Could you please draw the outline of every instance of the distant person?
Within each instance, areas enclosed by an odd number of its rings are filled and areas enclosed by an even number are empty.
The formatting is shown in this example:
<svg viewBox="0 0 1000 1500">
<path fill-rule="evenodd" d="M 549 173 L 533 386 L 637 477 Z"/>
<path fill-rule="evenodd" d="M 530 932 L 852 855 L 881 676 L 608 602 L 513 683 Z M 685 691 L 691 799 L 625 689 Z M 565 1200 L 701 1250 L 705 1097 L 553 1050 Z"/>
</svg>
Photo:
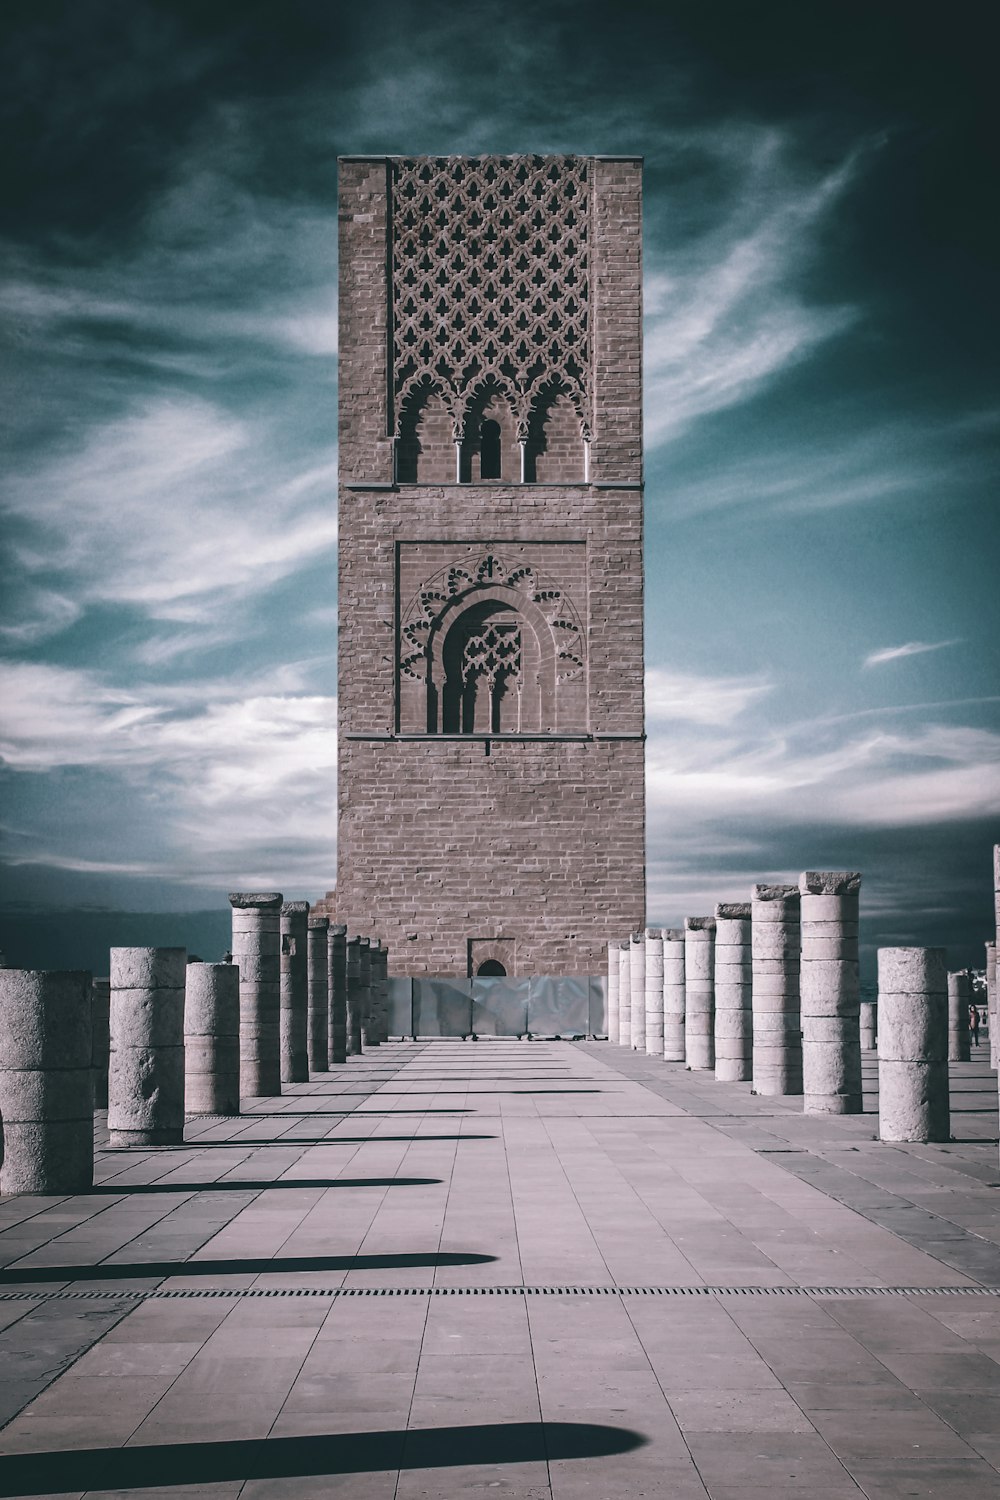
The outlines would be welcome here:
<svg viewBox="0 0 1000 1500">
<path fill-rule="evenodd" d="M 980 1044 L 979 1040 L 980 1018 L 978 1008 L 973 1003 L 969 1010 L 969 1025 L 971 1041 L 977 1048 Z"/>
<path fill-rule="evenodd" d="M 226 952 L 223 957 L 222 962 L 230 965 L 233 961 L 233 957 L 232 952 Z"/>
</svg>

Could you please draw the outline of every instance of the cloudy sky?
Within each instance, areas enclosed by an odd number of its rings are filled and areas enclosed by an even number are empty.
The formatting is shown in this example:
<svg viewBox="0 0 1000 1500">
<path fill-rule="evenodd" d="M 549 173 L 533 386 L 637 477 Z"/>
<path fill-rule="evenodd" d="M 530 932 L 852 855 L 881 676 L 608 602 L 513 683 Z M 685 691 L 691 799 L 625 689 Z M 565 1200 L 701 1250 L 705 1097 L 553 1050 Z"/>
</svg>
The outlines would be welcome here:
<svg viewBox="0 0 1000 1500">
<path fill-rule="evenodd" d="M 645 156 L 649 921 L 673 922 L 808 867 L 863 869 L 868 943 L 947 943 L 953 964 L 979 961 L 991 914 L 991 844 L 1000 837 L 997 454 L 997 171 L 987 4 L 958 2 L 945 29 L 938 11 L 897 0 L 743 4 L 567 0 L 174 2 L 8 0 L 0 19 L 7 165 L 0 200 L 6 447 L 1 684 L 3 945 L 14 962 L 95 962 L 94 938 L 184 942 L 183 919 L 118 916 L 224 909 L 226 889 L 262 884 L 313 897 L 333 884 L 335 831 L 336 156 L 355 153 L 632 152 Z M 42 941 L 43 913 L 58 910 L 62 939 Z"/>
</svg>

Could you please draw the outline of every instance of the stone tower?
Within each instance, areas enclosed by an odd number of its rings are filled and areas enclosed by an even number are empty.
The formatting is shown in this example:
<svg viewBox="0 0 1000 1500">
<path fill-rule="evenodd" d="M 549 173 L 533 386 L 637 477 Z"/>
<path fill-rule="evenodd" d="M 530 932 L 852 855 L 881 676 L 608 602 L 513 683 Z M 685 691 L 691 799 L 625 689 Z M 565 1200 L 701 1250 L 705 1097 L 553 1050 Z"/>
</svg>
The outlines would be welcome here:
<svg viewBox="0 0 1000 1500">
<path fill-rule="evenodd" d="M 340 452 L 338 920 L 388 942 L 393 973 L 433 975 L 603 973 L 606 941 L 644 924 L 644 825 L 641 356 L 641 161 L 617 156 L 345 157 L 340 164 Z"/>
</svg>

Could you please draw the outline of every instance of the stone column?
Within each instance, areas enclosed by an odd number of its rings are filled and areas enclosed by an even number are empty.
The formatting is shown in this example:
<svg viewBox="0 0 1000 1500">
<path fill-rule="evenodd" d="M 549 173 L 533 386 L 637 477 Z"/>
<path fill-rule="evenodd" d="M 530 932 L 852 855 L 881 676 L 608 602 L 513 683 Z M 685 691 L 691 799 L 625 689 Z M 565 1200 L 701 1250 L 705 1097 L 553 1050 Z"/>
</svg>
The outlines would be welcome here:
<svg viewBox="0 0 1000 1500">
<path fill-rule="evenodd" d="M 987 1022 L 990 1056 L 990 1067 L 996 1069 L 1000 1055 L 1000 1028 L 997 1021 L 997 972 L 996 959 L 997 949 L 995 940 L 985 943 L 986 1003 Z"/>
<path fill-rule="evenodd" d="M 108 1083 L 110 1040 L 110 978 L 93 978 L 91 990 L 92 1026 L 93 1107 L 95 1111 L 108 1109 Z"/>
<path fill-rule="evenodd" d="M 877 1032 L 877 1004 L 873 1001 L 861 1001 L 859 1012 L 860 1042 L 862 1051 L 875 1051 Z"/>
<path fill-rule="evenodd" d="M 329 1071 L 328 1049 L 329 1017 L 328 972 L 328 937 L 329 919 L 324 916 L 314 916 L 307 919 L 308 1064 L 311 1072 Z"/>
<path fill-rule="evenodd" d="M 646 1035 L 645 1026 L 645 938 L 642 930 L 630 934 L 630 984 L 631 1016 L 630 1045 L 633 1050 L 644 1052 Z"/>
<path fill-rule="evenodd" d="M 713 1070 L 715 1065 L 714 1042 L 714 1014 L 715 1010 L 714 973 L 715 919 L 708 917 L 685 918 L 685 1022 L 686 1060 L 689 1068 L 698 1071 Z"/>
<path fill-rule="evenodd" d="M 620 1045 L 626 1047 L 631 1047 L 631 980 L 630 939 L 620 942 L 619 951 L 619 1034 L 617 1039 Z"/>
<path fill-rule="evenodd" d="M 188 1116 L 201 1114 L 240 1115 L 240 988 L 238 967 L 231 963 L 194 962 L 187 965 L 184 1011 L 185 1111 Z"/>
<path fill-rule="evenodd" d="M 61 1195 L 86 1191 L 93 1183 L 93 1112 L 91 1006 L 91 973 L 84 971 L 35 971 L 4 968 L 0 970 L 0 1116 L 4 1128 L 0 1192 Z"/>
<path fill-rule="evenodd" d="M 360 983 L 360 937 L 356 936 L 346 942 L 347 1021 L 348 1047 L 349 1055 L 360 1055 L 362 1051 L 362 1031 L 363 1027 L 362 1002 Z"/>
<path fill-rule="evenodd" d="M 620 961 L 619 955 L 620 949 L 617 941 L 611 940 L 607 946 L 607 961 L 608 965 L 607 978 L 606 1016 L 608 1038 L 609 1042 L 617 1043 L 619 1039 L 618 1031 L 619 1027 Z"/>
<path fill-rule="evenodd" d="M 686 1011 L 685 960 L 685 929 L 664 929 L 662 934 L 663 944 L 664 1042 L 664 1060 L 684 1063 L 686 1057 L 685 1025 Z"/>
<path fill-rule="evenodd" d="M 389 1038 L 388 956 L 388 948 L 379 941 L 371 948 L 373 1005 L 375 1010 L 378 1028 L 378 1038 L 380 1042 L 388 1042 Z"/>
<path fill-rule="evenodd" d="M 187 954 L 184 948 L 111 948 L 110 953 L 110 1055 L 108 1128 L 111 1147 L 182 1144 L 185 1114 L 184 1004 Z"/>
<path fill-rule="evenodd" d="M 752 996 L 751 903 L 723 903 L 716 906 L 715 969 L 715 1072 L 716 1080 L 728 1082 L 748 1081 L 752 1075 Z"/>
<path fill-rule="evenodd" d="M 280 954 L 280 910 L 283 900 L 281 893 L 231 893 L 229 899 L 233 908 L 232 929 L 232 955 L 239 972 L 240 1004 L 240 1093 L 242 1098 L 275 1096 L 281 1093 L 280 1060 L 279 982 Z"/>
<path fill-rule="evenodd" d="M 307 927 L 310 906 L 307 901 L 283 902 L 280 911 L 280 1049 L 282 1083 L 300 1083 L 309 1081 L 309 1059 L 307 1029 L 308 983 L 307 972 Z"/>
<path fill-rule="evenodd" d="M 373 1012 L 373 999 L 371 949 L 370 939 L 362 936 L 359 940 L 359 988 L 363 1046 L 368 1049 L 380 1045 L 380 1037 L 376 1019 Z"/>
<path fill-rule="evenodd" d="M 755 885 L 751 904 L 752 914 L 751 940 L 752 962 L 753 1057 L 752 1077 L 754 1093 L 767 1096 L 799 1096 L 803 1091 L 800 991 L 800 956 L 801 948 L 800 893 L 797 885 Z"/>
<path fill-rule="evenodd" d="M 947 1142 L 950 1132 L 948 1054 L 948 1008 L 945 951 L 938 948 L 887 948 L 878 950 L 879 1014 L 879 1136 L 884 1141 Z"/>
<path fill-rule="evenodd" d="M 645 1050 L 647 1055 L 662 1059 L 664 1054 L 663 936 L 661 929 L 647 928 L 645 932 Z"/>
<path fill-rule="evenodd" d="M 800 985 L 804 1113 L 825 1114 L 859 1114 L 863 1112 L 860 1031 L 860 1006 L 858 937 L 860 874 L 856 872 L 805 872 L 800 876 L 801 956 Z"/>
<path fill-rule="evenodd" d="M 969 1015 L 972 998 L 971 977 L 969 969 L 947 973 L 948 1005 L 948 1061 L 970 1061 L 970 1038 Z"/>
<path fill-rule="evenodd" d="M 337 1065 L 345 1063 L 347 1054 L 347 1009 L 346 926 L 331 924 L 328 930 L 328 987 L 329 1021 L 328 1051 L 330 1064 Z"/>
</svg>

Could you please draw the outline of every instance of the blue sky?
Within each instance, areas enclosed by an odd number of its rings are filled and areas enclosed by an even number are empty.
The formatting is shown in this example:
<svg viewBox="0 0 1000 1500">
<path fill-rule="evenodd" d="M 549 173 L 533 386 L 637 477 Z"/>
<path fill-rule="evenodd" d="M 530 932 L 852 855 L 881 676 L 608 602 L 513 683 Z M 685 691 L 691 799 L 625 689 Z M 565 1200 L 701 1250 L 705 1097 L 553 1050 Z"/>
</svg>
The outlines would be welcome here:
<svg viewBox="0 0 1000 1500">
<path fill-rule="evenodd" d="M 0 909 L 4 945 L 15 962 L 96 962 L 86 937 L 116 914 L 224 910 L 227 889 L 256 884 L 311 898 L 331 886 L 335 864 L 336 448 L 336 156 L 363 152 L 638 152 L 645 156 L 649 920 L 671 923 L 806 868 L 861 868 L 867 943 L 947 943 L 952 964 L 978 961 L 991 921 L 991 844 L 1000 837 L 998 630 L 996 179 L 985 5 L 946 31 L 907 4 L 475 3 L 16 3 L 1 17 L 7 170 L 0 205 L 6 444 L 3 545 Z M 75 938 L 39 951 L 40 914 L 55 911 Z"/>
</svg>

